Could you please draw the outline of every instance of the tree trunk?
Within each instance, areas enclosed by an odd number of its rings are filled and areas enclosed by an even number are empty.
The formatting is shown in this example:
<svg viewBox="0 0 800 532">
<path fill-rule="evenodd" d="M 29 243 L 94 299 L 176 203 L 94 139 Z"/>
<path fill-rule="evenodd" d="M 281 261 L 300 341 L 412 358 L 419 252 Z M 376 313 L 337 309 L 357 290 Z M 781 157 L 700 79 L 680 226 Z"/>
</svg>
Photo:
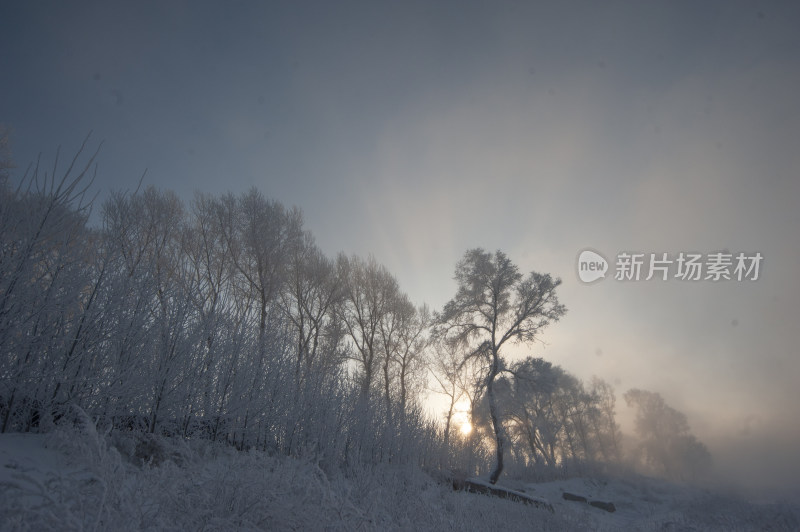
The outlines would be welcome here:
<svg viewBox="0 0 800 532">
<path fill-rule="evenodd" d="M 390 387 L 389 364 L 390 359 L 387 352 L 386 356 L 384 360 L 383 368 L 384 380 L 384 391 L 386 406 L 386 411 L 387 415 L 388 423 L 391 428 L 392 424 L 392 413 L 391 394 Z"/>
<path fill-rule="evenodd" d="M 498 355 L 495 350 L 493 354 L 493 362 L 487 380 L 487 393 L 489 400 L 489 404 L 490 416 L 495 434 L 496 448 L 496 466 L 490 476 L 490 483 L 495 484 L 499 478 L 503 470 L 504 447 L 505 441 L 504 432 L 501 421 L 498 416 L 496 398 L 493 387 L 494 380 L 499 370 L 499 362 Z"/>
<path fill-rule="evenodd" d="M 449 408 L 447 413 L 446 420 L 444 435 L 444 446 L 449 456 L 450 444 L 449 446 L 450 434 L 450 430 L 451 420 L 453 415 L 455 403 L 455 390 L 450 397 L 450 401 Z"/>
</svg>

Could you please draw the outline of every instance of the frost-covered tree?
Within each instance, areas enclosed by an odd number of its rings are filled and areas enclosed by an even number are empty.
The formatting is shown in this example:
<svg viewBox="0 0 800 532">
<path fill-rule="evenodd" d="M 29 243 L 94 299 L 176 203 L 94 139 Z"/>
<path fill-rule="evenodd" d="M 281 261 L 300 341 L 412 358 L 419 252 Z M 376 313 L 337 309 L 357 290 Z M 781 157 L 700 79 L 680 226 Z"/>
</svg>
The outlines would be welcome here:
<svg viewBox="0 0 800 532">
<path fill-rule="evenodd" d="M 343 300 L 337 309 L 354 348 L 352 358 L 356 362 L 360 383 L 362 396 L 367 399 L 374 384 L 382 361 L 381 330 L 382 323 L 390 314 L 399 289 L 396 280 L 387 269 L 372 257 L 366 260 L 356 256 L 350 257 L 340 255 L 337 261 L 338 277 L 343 290 Z"/>
<path fill-rule="evenodd" d="M 565 424 L 554 408 L 554 401 L 557 389 L 563 385 L 566 374 L 561 368 L 539 358 L 529 357 L 514 364 L 511 369 L 512 381 L 506 407 L 512 433 L 519 445 L 525 448 L 525 453 L 534 465 L 556 466 L 562 454 L 560 440 Z"/>
<path fill-rule="evenodd" d="M 190 326 L 191 313 L 190 294 L 195 291 L 191 271 L 183 257 L 183 243 L 185 216 L 183 205 L 174 193 L 160 192 L 152 186 L 142 192 L 133 194 L 114 194 L 105 207 L 108 235 L 121 255 L 129 278 L 136 280 L 129 298 L 136 301 L 139 310 L 146 312 L 145 326 L 150 333 L 145 341 L 129 346 L 136 354 L 135 363 L 147 380 L 140 392 L 145 403 L 150 432 L 154 432 L 163 409 L 170 410 L 170 417 L 176 417 L 173 397 L 182 393 L 180 389 L 194 369 L 193 353 L 196 346 L 196 328 Z"/>
<path fill-rule="evenodd" d="M 430 373 L 436 385 L 431 390 L 446 396 L 448 408 L 445 413 L 444 442 L 445 448 L 449 448 L 451 432 L 451 424 L 455 411 L 455 406 L 464 394 L 464 391 L 460 385 L 460 374 L 462 370 L 463 355 L 455 343 L 439 340 L 431 346 L 433 352 L 430 369 Z"/>
<path fill-rule="evenodd" d="M 322 252 L 315 243 L 312 234 L 305 232 L 299 245 L 293 246 L 290 252 L 286 281 L 280 294 L 280 304 L 295 330 L 296 352 L 295 376 L 299 380 L 315 368 L 322 372 L 339 362 L 335 359 L 319 360 L 318 356 L 324 349 L 327 340 L 336 335 L 337 329 L 335 325 L 334 312 L 343 295 L 343 291 L 339 285 L 334 264 Z M 331 349 L 327 354 L 334 354 L 336 349 Z"/>
<path fill-rule="evenodd" d="M 413 307 L 389 271 L 372 260 L 340 259 L 336 264 L 323 255 L 303 228 L 301 214 L 252 190 L 244 195 L 199 196 L 187 207 L 174 193 L 150 187 L 132 192 L 112 192 L 102 206 L 100 227 L 87 227 L 90 203 L 85 196 L 93 158 L 83 165 L 77 156 L 60 178 L 36 167 L 14 189 L 6 178 L 0 184 L 0 430 L 46 430 L 45 422 L 78 408 L 108 430 L 139 430 L 171 435 L 198 436 L 290 455 L 312 455 L 333 466 L 361 461 L 423 462 L 438 457 L 437 429 L 425 419 L 417 401 L 428 320 L 427 310 Z M 347 365 L 348 357 L 355 362 L 355 380 Z"/>
<path fill-rule="evenodd" d="M 402 415 L 405 415 L 410 399 L 419 395 L 424 387 L 424 374 L 426 366 L 426 348 L 430 340 L 427 332 L 432 319 L 430 311 L 426 305 L 422 305 L 411 312 L 405 311 L 397 339 L 397 348 L 394 355 L 394 360 L 397 365 L 399 388 L 399 409 Z"/>
<path fill-rule="evenodd" d="M 691 432 L 686 416 L 668 405 L 658 393 L 637 389 L 632 389 L 623 394 L 628 406 L 636 408 L 635 428 L 640 440 L 637 457 L 647 470 L 672 478 L 690 480 L 707 472 L 711 465 L 711 456 L 707 448 Z"/>
<path fill-rule="evenodd" d="M 595 403 L 595 414 L 592 419 L 593 428 L 598 440 L 599 449 L 603 460 L 607 462 L 619 462 L 622 458 L 621 432 L 616 419 L 616 397 L 613 387 L 605 381 L 597 377 L 592 377 L 590 393 Z"/>
<path fill-rule="evenodd" d="M 64 379 L 83 364 L 84 356 L 83 343 L 87 329 L 83 327 L 82 315 L 94 294 L 91 269 L 83 252 L 88 238 L 86 224 L 91 203 L 86 196 L 97 152 L 82 164 L 81 157 L 88 141 L 88 136 L 65 171 L 58 170 L 58 155 L 50 174 L 38 164 L 27 171 L 15 189 L 7 180 L 0 180 L 0 322 L 0 432 L 13 429 L 29 430 L 39 422 L 40 413 L 49 411 L 55 399 L 76 382 Z"/>
<path fill-rule="evenodd" d="M 527 357 L 510 365 L 496 380 L 495 391 L 499 416 L 506 430 L 516 467 L 531 467 L 537 470 L 582 466 L 589 464 L 619 462 L 618 449 L 619 430 L 614 419 L 613 389 L 602 381 L 595 378 L 589 387 L 562 368 L 540 358 Z M 484 430 L 490 426 L 488 398 L 484 395 L 479 401 L 474 421 L 477 426 Z"/>
<path fill-rule="evenodd" d="M 500 350 L 509 342 L 532 343 L 547 325 L 560 319 L 567 309 L 557 301 L 556 290 L 561 281 L 546 274 L 532 272 L 525 277 L 505 254 L 499 250 L 493 254 L 478 248 L 467 251 L 456 267 L 455 278 L 458 285 L 456 295 L 446 305 L 438 317 L 439 334 L 470 348 L 467 356 L 484 358 L 488 364 L 485 380 L 491 422 L 494 432 L 496 464 L 490 476 L 490 482 L 496 483 L 504 467 L 503 460 L 507 438 L 498 409 L 494 388 L 495 379 L 506 366 Z"/>
<path fill-rule="evenodd" d="M 271 305 L 277 298 L 286 278 L 290 256 L 302 242 L 302 216 L 297 209 L 286 210 L 279 202 L 266 199 L 257 189 L 252 189 L 247 193 L 242 195 L 235 204 L 235 225 L 233 234 L 228 235 L 228 251 L 238 272 L 243 279 L 246 292 L 257 300 L 259 331 L 265 331 Z M 232 206 L 230 198 L 227 203 Z"/>
</svg>

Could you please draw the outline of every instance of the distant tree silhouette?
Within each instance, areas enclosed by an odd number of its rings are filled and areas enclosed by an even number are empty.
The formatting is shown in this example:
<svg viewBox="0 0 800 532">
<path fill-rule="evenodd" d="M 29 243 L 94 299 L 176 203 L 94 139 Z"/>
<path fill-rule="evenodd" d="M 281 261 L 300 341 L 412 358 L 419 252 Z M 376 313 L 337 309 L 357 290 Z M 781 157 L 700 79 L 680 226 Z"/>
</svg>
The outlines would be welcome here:
<svg viewBox="0 0 800 532">
<path fill-rule="evenodd" d="M 635 428 L 641 440 L 637 454 L 642 465 L 654 473 L 683 480 L 692 480 L 708 471 L 711 465 L 711 456 L 707 448 L 691 432 L 685 415 L 666 404 L 660 394 L 640 389 L 631 389 L 626 392 L 624 397 L 628 405 L 636 408 Z"/>
</svg>

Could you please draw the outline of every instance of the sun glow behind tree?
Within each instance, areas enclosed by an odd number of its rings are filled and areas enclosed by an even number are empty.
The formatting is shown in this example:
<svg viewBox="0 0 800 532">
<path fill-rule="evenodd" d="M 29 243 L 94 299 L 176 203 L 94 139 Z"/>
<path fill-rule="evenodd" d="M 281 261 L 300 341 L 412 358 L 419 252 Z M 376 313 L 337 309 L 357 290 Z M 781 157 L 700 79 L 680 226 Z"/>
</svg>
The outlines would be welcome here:
<svg viewBox="0 0 800 532">
<path fill-rule="evenodd" d="M 473 427 L 471 422 L 470 407 L 469 401 L 463 400 L 457 403 L 454 408 L 453 422 L 458 429 L 461 435 L 469 435 L 472 431 Z"/>
</svg>

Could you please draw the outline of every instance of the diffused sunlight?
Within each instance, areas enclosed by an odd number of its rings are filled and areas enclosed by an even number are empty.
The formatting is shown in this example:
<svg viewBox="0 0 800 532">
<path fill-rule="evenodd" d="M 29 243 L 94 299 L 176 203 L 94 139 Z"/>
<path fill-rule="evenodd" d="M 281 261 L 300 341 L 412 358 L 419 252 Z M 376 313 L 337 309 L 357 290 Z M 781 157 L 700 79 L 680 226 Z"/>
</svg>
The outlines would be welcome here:
<svg viewBox="0 0 800 532">
<path fill-rule="evenodd" d="M 468 435 L 472 432 L 472 428 L 470 412 L 470 402 L 467 400 L 460 400 L 454 407 L 453 423 L 462 435 Z"/>
</svg>

